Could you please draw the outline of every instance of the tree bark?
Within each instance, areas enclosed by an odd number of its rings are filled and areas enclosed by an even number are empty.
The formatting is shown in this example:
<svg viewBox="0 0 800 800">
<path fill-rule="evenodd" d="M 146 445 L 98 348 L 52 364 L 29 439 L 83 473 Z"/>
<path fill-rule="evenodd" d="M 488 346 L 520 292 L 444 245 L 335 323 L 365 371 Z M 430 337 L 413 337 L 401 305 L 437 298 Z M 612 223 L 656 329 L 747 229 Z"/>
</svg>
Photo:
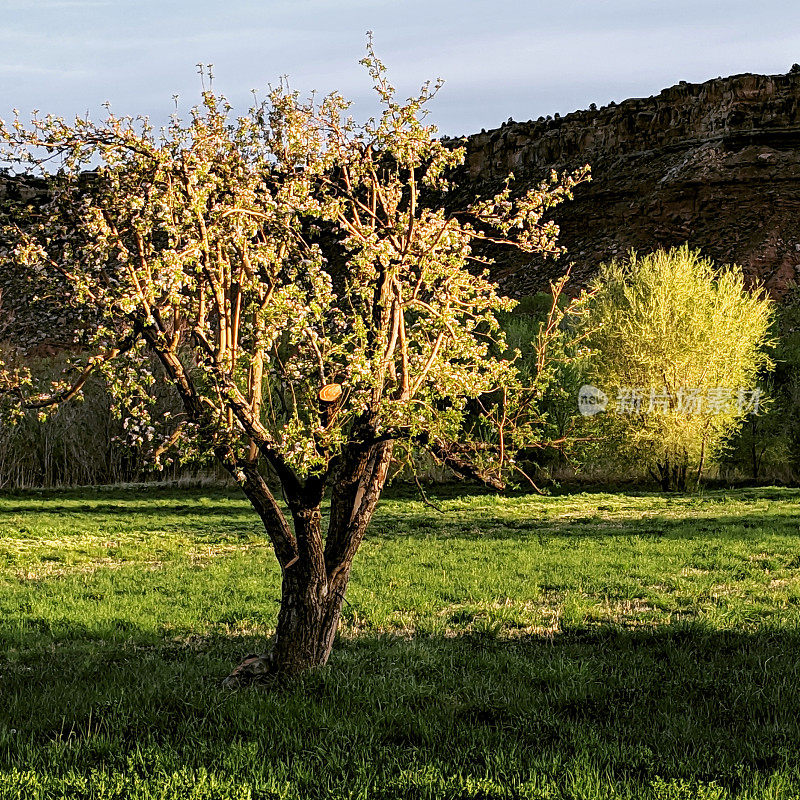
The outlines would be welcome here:
<svg viewBox="0 0 800 800">
<path fill-rule="evenodd" d="M 353 447 L 341 464 L 334 481 L 331 516 L 324 544 L 322 538 L 320 505 L 322 497 L 322 484 L 309 481 L 298 495 L 287 494 L 294 525 L 294 541 L 297 557 L 282 565 L 281 602 L 275 636 L 269 654 L 247 656 L 224 682 L 227 687 L 236 688 L 267 679 L 290 678 L 326 663 L 332 650 L 355 554 L 366 531 L 385 483 L 391 458 L 392 442 L 384 441 L 367 447 Z M 266 527 L 270 527 L 267 515 L 262 515 Z"/>
<path fill-rule="evenodd" d="M 280 606 L 275 634 L 270 651 L 264 654 L 247 656 L 225 680 L 224 685 L 230 688 L 238 688 L 267 680 L 292 678 L 308 670 L 325 665 L 331 653 L 349 580 L 352 558 L 338 564 L 335 574 L 329 576 L 325 568 L 321 547 L 317 552 L 300 557 L 283 567 Z M 306 509 L 303 515 L 295 516 L 295 530 L 301 554 L 305 543 L 317 541 L 313 532 L 298 530 L 304 519 L 312 529 L 319 526 L 319 509 Z"/>
<path fill-rule="evenodd" d="M 338 626 L 347 580 L 332 583 L 310 579 L 299 571 L 293 573 L 291 567 L 283 573 L 281 596 L 281 603 L 275 635 L 270 650 L 260 655 L 252 654 L 245 657 L 222 684 L 228 688 L 236 689 L 262 682 L 270 682 L 294 677 L 316 667 L 324 666 L 330 656 Z"/>
<path fill-rule="evenodd" d="M 270 656 L 272 673 L 285 677 L 292 677 L 314 667 L 322 666 L 326 663 L 331 652 L 340 617 L 346 583 L 340 580 L 332 584 L 325 579 L 317 580 L 303 575 L 301 570 L 293 571 L 297 563 L 283 573 L 281 603 L 273 646 Z"/>
</svg>

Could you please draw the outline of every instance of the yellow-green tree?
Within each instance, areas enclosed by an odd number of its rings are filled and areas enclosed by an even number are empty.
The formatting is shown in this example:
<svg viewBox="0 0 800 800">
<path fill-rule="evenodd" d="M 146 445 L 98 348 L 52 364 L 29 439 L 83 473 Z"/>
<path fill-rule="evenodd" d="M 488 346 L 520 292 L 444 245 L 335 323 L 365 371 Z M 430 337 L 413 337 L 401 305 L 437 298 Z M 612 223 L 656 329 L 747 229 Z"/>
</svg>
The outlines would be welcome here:
<svg viewBox="0 0 800 800">
<path fill-rule="evenodd" d="M 594 352 L 590 363 L 588 380 L 608 396 L 606 412 L 595 417 L 607 448 L 621 460 L 646 467 L 664 489 L 682 489 L 701 478 L 704 464 L 719 453 L 721 447 L 749 413 L 756 413 L 762 400 L 756 389 L 758 372 L 770 364 L 764 348 L 771 320 L 771 301 L 760 291 L 746 289 L 741 269 L 734 266 L 717 270 L 709 259 L 686 247 L 639 257 L 633 252 L 626 260 L 604 264 L 594 283 L 588 313 L 582 323 L 588 331 L 588 343 Z"/>
</svg>

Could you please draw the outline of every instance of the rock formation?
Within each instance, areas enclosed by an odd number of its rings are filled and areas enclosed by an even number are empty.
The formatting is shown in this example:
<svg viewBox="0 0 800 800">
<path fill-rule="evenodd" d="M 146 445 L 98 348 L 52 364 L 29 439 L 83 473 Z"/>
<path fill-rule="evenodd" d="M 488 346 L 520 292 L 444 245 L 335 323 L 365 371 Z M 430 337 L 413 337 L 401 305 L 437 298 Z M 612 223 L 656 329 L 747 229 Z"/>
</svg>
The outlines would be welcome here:
<svg viewBox="0 0 800 800">
<path fill-rule="evenodd" d="M 635 249 L 642 252 L 689 242 L 719 263 L 740 263 L 749 279 L 762 282 L 777 297 L 800 275 L 800 75 L 795 70 L 785 75 L 739 75 L 698 84 L 679 83 L 654 97 L 627 100 L 601 109 L 576 112 L 561 118 L 506 124 L 496 129 L 452 142 L 467 149 L 464 176 L 470 183 L 461 190 L 484 195 L 497 188 L 510 171 L 522 185 L 543 179 L 553 167 L 559 171 L 590 163 L 594 181 L 577 188 L 574 201 L 561 207 L 554 216 L 561 227 L 561 241 L 568 251 L 557 263 L 498 251 L 495 271 L 507 292 L 520 296 L 546 287 L 550 278 L 563 272 L 567 262 L 573 262 L 574 286 L 587 282 L 601 262 Z"/>
</svg>

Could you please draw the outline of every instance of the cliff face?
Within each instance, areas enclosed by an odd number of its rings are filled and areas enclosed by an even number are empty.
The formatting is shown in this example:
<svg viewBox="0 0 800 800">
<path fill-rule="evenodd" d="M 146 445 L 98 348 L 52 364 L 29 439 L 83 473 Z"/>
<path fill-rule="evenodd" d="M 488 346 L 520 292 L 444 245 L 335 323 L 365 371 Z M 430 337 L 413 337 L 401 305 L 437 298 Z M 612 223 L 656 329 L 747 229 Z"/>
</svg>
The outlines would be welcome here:
<svg viewBox="0 0 800 800">
<path fill-rule="evenodd" d="M 574 201 L 563 206 L 554 215 L 561 228 L 561 242 L 569 251 L 558 262 L 533 260 L 529 257 L 497 251 L 495 272 L 507 292 L 521 296 L 546 287 L 550 278 L 563 272 L 567 262 L 573 262 L 574 286 L 587 282 L 600 263 L 633 248 L 641 252 L 688 243 L 720 263 L 740 263 L 749 279 L 762 281 L 776 297 L 800 275 L 800 74 L 770 76 L 746 74 L 694 84 L 681 83 L 646 99 L 631 99 L 614 106 L 571 114 L 559 119 L 513 123 L 454 142 L 467 148 L 465 190 L 486 195 L 511 171 L 522 184 L 543 179 L 552 167 L 560 171 L 590 163 L 594 182 L 577 188 Z"/>
</svg>

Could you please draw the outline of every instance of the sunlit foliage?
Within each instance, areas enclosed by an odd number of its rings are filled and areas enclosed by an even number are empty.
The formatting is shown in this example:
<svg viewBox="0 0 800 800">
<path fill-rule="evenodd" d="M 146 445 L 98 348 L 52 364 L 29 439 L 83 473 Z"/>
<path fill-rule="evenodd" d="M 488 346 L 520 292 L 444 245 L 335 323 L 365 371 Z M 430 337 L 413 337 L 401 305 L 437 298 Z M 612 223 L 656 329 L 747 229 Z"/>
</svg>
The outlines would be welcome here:
<svg viewBox="0 0 800 800">
<path fill-rule="evenodd" d="M 585 323 L 590 331 L 588 342 L 593 351 L 589 379 L 610 396 L 608 412 L 597 416 L 606 452 L 613 449 L 619 457 L 648 468 L 664 488 L 683 488 L 700 477 L 705 460 L 718 454 L 719 448 L 748 414 L 755 410 L 758 372 L 770 365 L 765 348 L 771 317 L 771 302 L 759 292 L 746 289 L 740 268 L 715 269 L 711 261 L 684 247 L 640 257 L 633 253 L 627 260 L 604 265 L 594 284 L 595 291 Z"/>
</svg>

